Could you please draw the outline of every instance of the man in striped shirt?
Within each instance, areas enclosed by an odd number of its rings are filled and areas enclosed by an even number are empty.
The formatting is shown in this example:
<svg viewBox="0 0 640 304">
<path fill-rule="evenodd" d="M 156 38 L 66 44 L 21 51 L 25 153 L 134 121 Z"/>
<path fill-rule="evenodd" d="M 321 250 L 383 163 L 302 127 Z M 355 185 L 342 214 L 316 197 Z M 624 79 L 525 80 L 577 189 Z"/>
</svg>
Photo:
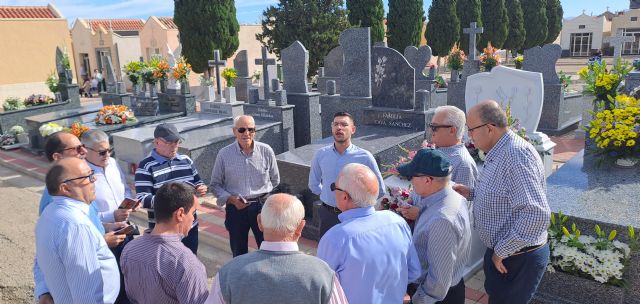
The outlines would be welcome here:
<svg viewBox="0 0 640 304">
<path fill-rule="evenodd" d="M 202 196 L 207 193 L 207 187 L 201 179 L 192 161 L 188 156 L 176 153 L 182 140 L 174 124 L 164 123 L 157 126 L 154 132 L 154 147 L 149 156 L 142 160 L 138 166 L 135 175 L 135 186 L 137 195 L 137 199 L 142 201 L 143 207 L 148 209 L 149 224 L 149 228 L 153 229 L 155 225 L 155 217 L 153 209 L 155 203 L 154 196 L 157 190 L 166 183 L 171 182 L 184 182 L 194 187 L 197 195 Z M 195 254 L 197 253 L 198 243 L 198 225 L 197 214 L 194 212 L 194 218 L 191 229 L 187 237 L 182 239 L 182 243 L 190 249 Z"/>
<path fill-rule="evenodd" d="M 463 272 L 470 255 L 471 247 L 471 231 L 466 199 L 454 191 L 450 184 L 451 174 L 450 169 L 451 165 L 444 153 L 438 150 L 430 149 L 423 149 L 418 151 L 416 155 L 410 163 L 400 166 L 398 170 L 400 174 L 410 180 L 419 199 L 415 202 L 420 211 L 413 233 L 413 239 L 422 267 L 422 276 L 416 281 L 419 285 L 416 292 L 412 298 L 412 303 L 440 303 L 461 304 L 465 303 L 465 289 L 463 277 Z"/>
</svg>

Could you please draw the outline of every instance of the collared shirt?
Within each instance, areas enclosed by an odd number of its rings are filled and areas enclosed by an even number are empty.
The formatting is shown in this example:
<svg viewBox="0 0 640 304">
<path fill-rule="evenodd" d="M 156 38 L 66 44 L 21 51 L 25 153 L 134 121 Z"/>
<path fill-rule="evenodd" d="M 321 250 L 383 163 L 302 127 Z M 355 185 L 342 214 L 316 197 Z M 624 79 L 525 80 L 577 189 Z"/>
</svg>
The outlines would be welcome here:
<svg viewBox="0 0 640 304">
<path fill-rule="evenodd" d="M 448 147 L 438 147 L 437 149 L 445 154 L 448 158 L 452 166 L 451 179 L 454 183 L 465 185 L 471 188 L 475 186 L 475 181 L 478 176 L 478 171 L 475 162 L 463 143 Z"/>
<path fill-rule="evenodd" d="M 36 258 L 34 258 L 33 273 L 34 277 L 35 287 L 34 294 L 36 298 L 45 293 L 49 292 L 45 282 L 44 277 L 41 270 L 39 266 Z M 91 221 L 100 233 L 101 235 L 105 235 L 105 229 L 101 222 L 98 213 L 95 201 L 89 205 L 89 209 L 88 216 Z M 52 197 L 45 186 L 39 205 L 39 214 L 41 215 L 48 205 L 53 201 Z"/>
<path fill-rule="evenodd" d="M 175 234 L 171 235 L 157 235 L 146 233 L 127 244 L 123 250 L 120 261 L 121 268 L 125 279 L 125 285 L 128 298 L 134 303 L 204 303 L 208 296 L 206 268 L 200 261 L 185 245 L 181 243 L 182 235 Z"/>
<path fill-rule="evenodd" d="M 375 211 L 374 207 L 349 209 L 338 216 L 341 223 L 331 228 L 322 238 L 318 246 L 317 255 L 336 271 L 339 280 L 343 286 L 349 303 L 365 303 L 369 304 L 382 303 L 402 303 L 408 283 L 417 280 L 421 273 L 421 268 L 409 226 L 403 218 L 390 211 Z"/>
<path fill-rule="evenodd" d="M 110 223 L 115 222 L 114 211 L 118 209 L 125 197 L 132 198 L 131 190 L 127 184 L 126 179 L 123 173 L 115 160 L 110 157 L 107 167 L 103 167 L 97 166 L 87 161 L 87 163 L 95 173 L 96 180 L 95 185 L 96 197 L 94 203 L 98 209 L 98 214 L 102 222 Z"/>
<path fill-rule="evenodd" d="M 217 199 L 217 204 L 222 207 L 230 196 L 240 195 L 246 199 L 248 199 L 271 192 L 280 182 L 279 172 L 274 152 L 270 146 L 260 142 L 254 141 L 253 147 L 253 151 L 248 155 L 243 152 L 238 142 L 234 141 L 233 143 L 221 149 L 217 155 L 211 177 L 211 189 Z"/>
<path fill-rule="evenodd" d="M 88 218 L 89 205 L 67 197 L 52 196 L 53 202 L 46 208 L 36 224 L 36 258 L 45 280 L 50 293 L 57 303 L 114 303 L 119 292 L 120 287 L 119 272 L 115 258 L 105 241 L 103 236 Z"/>
<path fill-rule="evenodd" d="M 294 252 L 299 251 L 298 243 L 294 242 L 277 242 L 263 241 L 260 246 L 260 250 L 271 251 L 279 251 Z M 219 275 L 215 275 L 209 296 L 205 304 L 225 304 L 225 303 L 220 286 Z M 336 276 L 334 277 L 332 290 L 329 302 L 329 304 L 347 304 L 348 302 L 341 286 Z"/>
<path fill-rule="evenodd" d="M 141 161 L 135 173 L 135 186 L 137 195 L 137 199 L 142 200 L 143 207 L 148 209 L 148 213 L 149 223 L 155 223 L 155 215 L 153 209 L 153 198 L 157 190 L 166 183 L 171 182 L 184 182 L 196 187 L 204 184 L 199 175 L 197 170 L 193 164 L 193 161 L 186 155 L 177 154 L 175 158 L 171 159 L 166 158 L 158 154 L 155 149 L 151 151 L 150 155 Z M 197 217 L 194 217 L 193 227 L 198 224 Z"/>
<path fill-rule="evenodd" d="M 362 164 L 370 168 L 378 178 L 379 184 L 379 197 L 382 197 L 386 192 L 382 176 L 380 172 L 377 164 L 373 156 L 370 152 L 352 144 L 341 154 L 335 149 L 334 143 L 322 148 L 315 153 L 312 160 L 309 178 L 308 186 L 312 193 L 319 195 L 322 202 L 331 206 L 336 207 L 335 196 L 330 189 L 330 185 L 336 181 L 337 177 L 344 166 L 351 163 L 357 163 Z"/>
<path fill-rule="evenodd" d="M 487 154 L 483 167 L 475 187 L 471 191 L 471 198 L 474 203 L 473 211 L 475 228 L 478 232 L 480 238 L 488 248 L 493 248 L 496 255 L 505 258 L 523 248 L 543 244 L 547 239 L 547 229 L 550 217 L 550 210 L 546 196 L 546 183 L 543 164 L 538 153 L 532 145 L 511 131 L 507 131 Z"/>
<path fill-rule="evenodd" d="M 467 200 L 452 189 L 450 185 L 441 190 L 426 197 L 422 197 L 416 204 L 420 209 L 420 214 L 415 224 L 413 238 L 422 267 L 422 275 L 418 281 L 420 285 L 416 293 L 412 299 L 413 303 L 435 303 L 444 299 L 451 287 L 459 283 L 463 276 L 464 269 L 470 255 L 471 245 L 471 231 L 467 206 Z"/>
</svg>

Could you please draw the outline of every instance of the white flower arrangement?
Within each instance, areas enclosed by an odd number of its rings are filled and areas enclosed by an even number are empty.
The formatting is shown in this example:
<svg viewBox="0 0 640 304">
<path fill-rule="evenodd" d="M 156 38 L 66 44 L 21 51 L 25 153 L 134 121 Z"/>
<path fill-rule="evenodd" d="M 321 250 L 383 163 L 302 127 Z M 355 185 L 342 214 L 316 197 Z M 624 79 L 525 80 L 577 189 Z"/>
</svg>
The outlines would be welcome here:
<svg viewBox="0 0 640 304">
<path fill-rule="evenodd" d="M 41 136 L 46 137 L 56 132 L 62 131 L 63 127 L 60 125 L 56 123 L 49 123 L 42 125 L 39 129 L 39 134 L 40 132 Z"/>
<path fill-rule="evenodd" d="M 9 131 L 10 134 L 16 135 L 20 134 L 25 133 L 25 131 L 23 127 L 18 125 L 14 125 L 16 126 L 11 127 Z"/>
</svg>

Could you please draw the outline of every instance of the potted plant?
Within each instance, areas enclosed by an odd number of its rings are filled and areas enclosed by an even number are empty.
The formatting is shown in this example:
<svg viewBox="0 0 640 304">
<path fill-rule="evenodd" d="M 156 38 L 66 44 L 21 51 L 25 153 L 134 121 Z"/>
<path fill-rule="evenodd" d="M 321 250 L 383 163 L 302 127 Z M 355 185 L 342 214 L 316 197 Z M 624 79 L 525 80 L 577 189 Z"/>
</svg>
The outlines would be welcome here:
<svg viewBox="0 0 640 304">
<path fill-rule="evenodd" d="M 140 91 L 140 89 L 139 85 L 141 82 L 141 77 L 140 72 L 142 68 L 145 64 L 139 61 L 131 61 L 124 66 L 124 71 L 128 78 L 132 83 L 133 89 L 133 93 L 134 95 L 138 95 Z"/>
<path fill-rule="evenodd" d="M 223 71 L 221 76 L 225 79 L 227 86 L 224 91 L 224 96 L 228 103 L 234 102 L 236 99 L 236 93 L 234 85 L 235 84 L 235 80 L 237 77 L 237 70 L 233 68 L 225 68 Z"/>
<path fill-rule="evenodd" d="M 191 64 L 187 63 L 185 58 L 181 56 L 176 63 L 176 65 L 173 69 L 171 75 L 173 79 L 181 83 L 181 94 L 190 94 L 189 84 L 187 78 L 189 74 L 191 69 Z"/>
<path fill-rule="evenodd" d="M 481 54 L 480 59 L 481 64 L 486 72 L 490 72 L 492 68 L 500 64 L 501 59 L 499 55 L 496 48 L 492 46 L 490 42 L 489 42 L 486 48 L 483 49 L 483 53 Z"/>
<path fill-rule="evenodd" d="M 448 56 L 447 62 L 447 66 L 451 69 L 451 77 L 450 82 L 458 82 L 460 77 L 460 70 L 462 70 L 464 61 L 466 57 L 465 56 L 464 51 L 459 48 L 457 43 L 455 43 Z"/>
<path fill-rule="evenodd" d="M 14 125 L 16 126 L 11 127 L 9 131 L 10 134 L 14 135 L 19 143 L 25 143 L 25 144 L 29 142 L 28 137 L 23 127 L 19 125 Z"/>
<path fill-rule="evenodd" d="M 10 97 L 6 98 L 4 103 L 3 105 L 4 111 L 8 111 L 17 110 L 25 108 L 25 104 L 24 104 L 23 100 L 17 97 Z"/>
</svg>

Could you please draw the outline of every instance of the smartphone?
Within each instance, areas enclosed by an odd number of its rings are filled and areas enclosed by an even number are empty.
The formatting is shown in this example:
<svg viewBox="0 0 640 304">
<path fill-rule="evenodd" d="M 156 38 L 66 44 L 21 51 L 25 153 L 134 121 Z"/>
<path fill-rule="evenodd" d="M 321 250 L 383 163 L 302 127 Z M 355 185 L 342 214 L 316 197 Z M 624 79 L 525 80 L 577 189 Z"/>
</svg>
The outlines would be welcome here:
<svg viewBox="0 0 640 304">
<path fill-rule="evenodd" d="M 119 207 L 119 209 L 131 209 L 135 208 L 138 204 L 139 202 L 136 200 L 129 198 L 125 198 Z"/>
<path fill-rule="evenodd" d="M 239 199 L 246 205 L 248 205 L 249 204 L 247 200 L 243 197 L 240 195 L 239 194 Z"/>
<path fill-rule="evenodd" d="M 115 235 L 122 235 L 129 234 L 133 233 L 136 229 L 133 225 L 129 225 L 114 232 Z"/>
</svg>

